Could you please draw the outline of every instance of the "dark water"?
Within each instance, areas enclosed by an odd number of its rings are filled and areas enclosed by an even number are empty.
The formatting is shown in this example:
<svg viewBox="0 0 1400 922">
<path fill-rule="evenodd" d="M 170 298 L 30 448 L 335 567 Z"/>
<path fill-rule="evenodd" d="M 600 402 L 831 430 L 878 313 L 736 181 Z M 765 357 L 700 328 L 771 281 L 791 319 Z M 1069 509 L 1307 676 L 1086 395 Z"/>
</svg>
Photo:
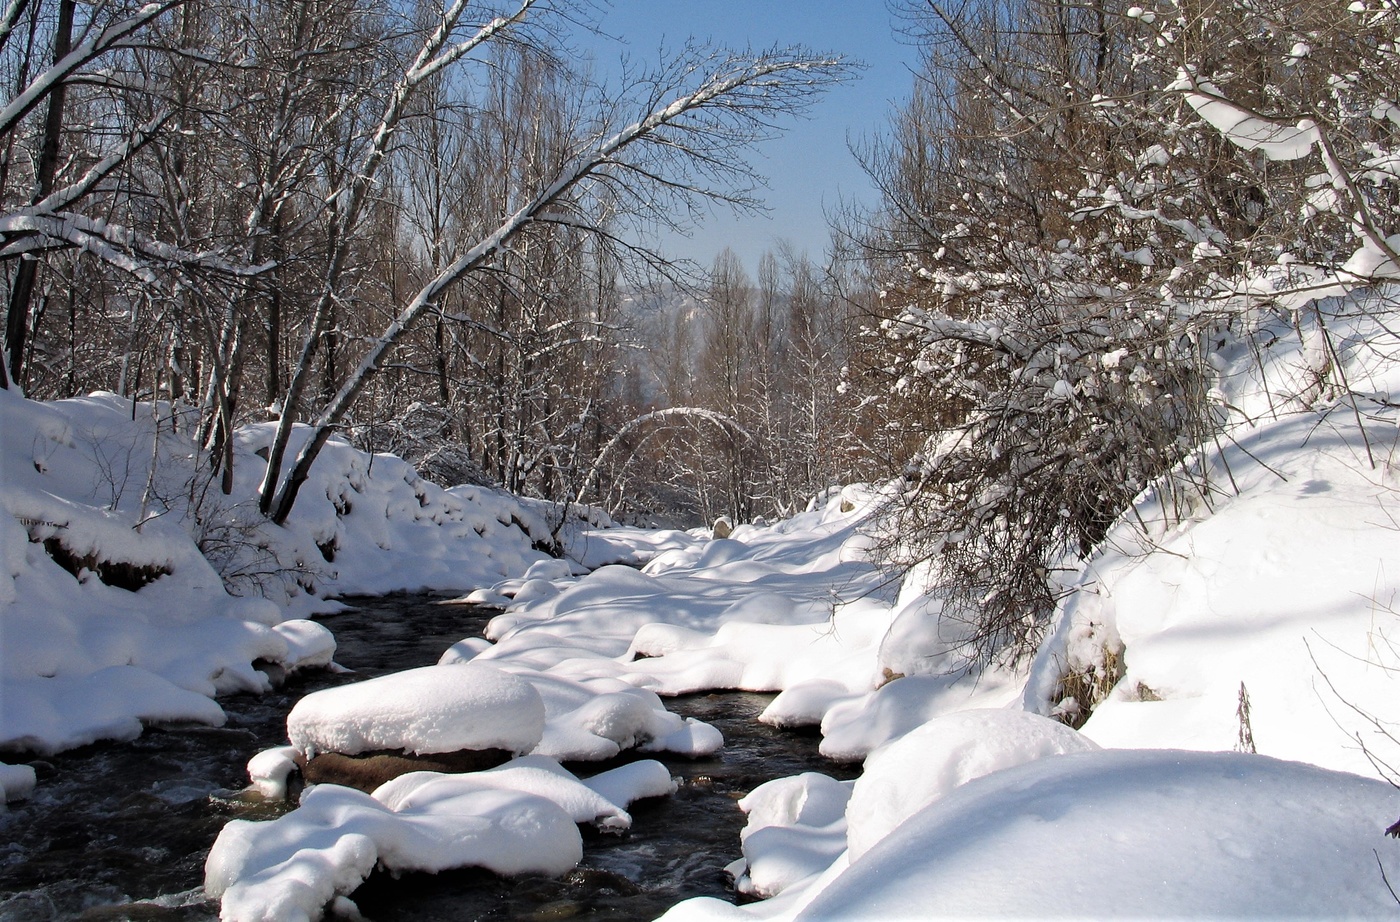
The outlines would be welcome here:
<svg viewBox="0 0 1400 922">
<path fill-rule="evenodd" d="M 293 677 L 273 693 L 221 699 L 229 718 L 225 728 L 152 729 L 131 743 L 95 745 L 36 762 L 41 780 L 33 798 L 0 813 L 0 922 L 36 920 L 216 920 L 219 907 L 202 896 L 203 863 L 210 845 L 229 818 L 270 819 L 291 805 L 253 803 L 241 796 L 247 759 L 263 749 L 285 743 L 285 715 L 297 698 L 319 689 L 436 662 L 448 645 L 480 632 L 494 612 L 463 606 L 438 604 L 428 595 L 349 600 L 356 609 L 320 619 L 338 638 L 336 661 L 354 673 L 313 672 Z M 704 895 L 734 898 L 724 866 L 739 856 L 738 835 L 744 820 L 734 801 L 764 781 L 813 769 L 847 779 L 853 770 L 820 759 L 816 737 L 777 732 L 754 721 L 771 696 L 723 692 L 668 700 L 669 709 L 715 724 L 724 734 L 727 746 L 712 759 L 661 759 L 682 782 L 677 794 L 632 805 L 633 829 L 620 835 L 586 833 L 584 862 L 562 880 L 533 877 L 506 879 L 475 870 L 393 878 L 376 874 L 352 897 L 370 920 L 463 920 L 652 919 L 681 898 Z M 584 777 L 607 766 L 577 764 L 568 767 Z"/>
</svg>

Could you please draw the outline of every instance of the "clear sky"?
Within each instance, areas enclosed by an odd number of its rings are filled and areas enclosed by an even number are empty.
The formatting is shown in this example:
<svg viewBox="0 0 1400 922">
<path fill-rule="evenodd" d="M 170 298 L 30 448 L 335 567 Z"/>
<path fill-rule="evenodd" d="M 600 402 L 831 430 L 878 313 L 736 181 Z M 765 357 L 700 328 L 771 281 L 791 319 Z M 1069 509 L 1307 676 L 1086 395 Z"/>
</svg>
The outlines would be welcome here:
<svg viewBox="0 0 1400 922">
<path fill-rule="evenodd" d="M 826 216 L 842 200 L 872 201 L 874 192 L 847 146 L 882 130 L 893 107 L 908 95 L 916 53 L 895 34 L 895 26 L 884 0 L 613 0 L 599 4 L 600 27 L 620 42 L 599 41 L 594 51 L 603 72 L 624 53 L 637 58 L 654 57 L 659 47 L 680 48 L 691 37 L 730 47 L 762 49 L 778 45 L 803 45 L 817 52 L 843 54 L 866 65 L 853 81 L 829 91 L 805 120 L 795 120 L 781 138 L 762 144 L 752 156 L 770 186 L 764 195 L 770 215 L 735 219 L 727 208 L 718 212 L 689 238 L 671 238 L 662 242 L 668 252 L 708 265 L 725 245 L 734 248 L 752 273 L 762 252 L 784 238 L 820 261 L 829 241 Z"/>
</svg>

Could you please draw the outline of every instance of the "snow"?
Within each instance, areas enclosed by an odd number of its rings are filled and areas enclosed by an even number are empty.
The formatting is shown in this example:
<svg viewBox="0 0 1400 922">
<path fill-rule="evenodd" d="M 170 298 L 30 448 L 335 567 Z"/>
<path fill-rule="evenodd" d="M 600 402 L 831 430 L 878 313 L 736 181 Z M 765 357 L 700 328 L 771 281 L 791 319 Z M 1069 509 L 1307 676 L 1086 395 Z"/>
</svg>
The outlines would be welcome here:
<svg viewBox="0 0 1400 922">
<path fill-rule="evenodd" d="M 1061 723 L 1023 711 L 976 709 L 938 716 L 869 755 L 851 794 L 848 811 L 850 860 L 856 861 L 916 812 L 973 779 L 1044 757 L 1098 749 L 1090 740 Z"/>
<path fill-rule="evenodd" d="M 1377 867 L 1400 868 L 1400 844 L 1381 835 L 1381 818 L 1400 808 L 1400 795 L 1384 782 L 1263 757 L 1229 753 L 1106 751 L 1044 758 L 970 782 L 914 815 L 832 881 L 796 918 L 808 922 L 856 918 L 993 917 L 1324 918 L 1382 916 L 1394 913 L 1395 903 Z"/>
<path fill-rule="evenodd" d="M 430 589 L 472 590 L 524 573 L 546 561 L 544 573 L 562 574 L 559 564 L 531 546 L 550 532 L 539 513 L 496 491 L 471 486 L 442 491 L 393 456 L 364 454 L 335 439 L 326 447 L 286 528 L 268 525 L 254 509 L 261 460 L 253 453 L 272 437 L 269 425 L 253 425 L 236 433 L 234 492 L 225 496 L 187 463 L 198 456 L 185 414 L 105 393 L 42 404 L 5 389 L 0 396 L 0 471 L 0 751 L 50 754 L 105 739 L 130 739 L 150 724 L 223 724 L 217 696 L 270 689 L 269 676 L 332 665 L 335 641 L 326 629 L 301 616 L 335 608 L 323 595 Z M 159 464 L 146 490 L 153 451 Z"/>
<path fill-rule="evenodd" d="M 1104 747 L 1232 749 L 1241 738 L 1241 692 L 1249 698 L 1249 727 L 1258 752 L 1367 776 L 1375 770 L 1366 751 L 1390 761 L 1399 747 L 1373 721 L 1393 727 L 1400 716 L 1393 689 L 1395 610 L 1400 569 L 1390 474 L 1367 464 L 1367 440 L 1377 457 L 1388 457 L 1397 445 L 1393 411 L 1373 410 L 1366 442 L 1342 407 L 1296 408 L 1280 415 L 1268 414 L 1264 384 L 1295 392 L 1315 361 L 1305 340 L 1278 347 L 1263 378 L 1226 369 L 1226 385 L 1240 393 L 1230 401 L 1258 419 L 1238 426 L 1224 448 L 1201 456 L 1211 480 L 1235 488 L 1179 522 L 1165 519 L 1156 493 L 1144 495 L 1083 570 L 1034 666 L 1025 692 L 1025 707 L 1048 715 L 1057 704 L 1055 686 L 1064 671 L 1102 660 L 1105 650 L 1118 651 L 1127 668 L 1111 695 L 1095 709 L 1082 731 Z M 1381 358 L 1393 341 L 1348 300 L 1336 303 L 1333 334 L 1354 388 L 1383 396 L 1400 392 L 1400 374 Z M 1151 534 L 1143 536 L 1130 519 L 1155 523 Z"/>
<path fill-rule="evenodd" d="M 790 886 L 827 870 L 847 849 L 847 804 L 851 797 L 852 783 L 838 781 L 820 773 L 807 772 L 800 775 L 776 779 L 759 786 L 738 802 L 748 818 L 740 837 L 744 858 L 729 867 L 739 892 L 752 896 L 773 897 Z"/>
<path fill-rule="evenodd" d="M 34 767 L 27 765 L 11 765 L 0 762 L 0 805 L 13 801 L 25 799 L 31 795 L 36 785 L 36 777 Z"/>
<path fill-rule="evenodd" d="M 299 700 L 286 719 L 290 743 L 308 758 L 321 751 L 353 755 L 376 750 L 399 750 L 414 754 L 442 753 L 469 750 L 502 749 L 519 755 L 533 750 L 544 733 L 545 707 L 533 685 L 501 670 L 471 662 L 413 669 L 312 693 Z"/>
<path fill-rule="evenodd" d="M 548 757 L 529 756 L 486 771 L 453 775 L 417 771 L 389 781 L 369 795 L 337 785 L 318 785 L 307 790 L 296 810 L 270 822 L 231 821 L 223 828 L 206 861 L 205 891 L 220 902 L 224 921 L 318 919 L 327 905 L 353 891 L 377 865 L 395 873 L 479 866 L 503 875 L 534 873 L 557 876 L 573 868 L 582 858 L 582 840 L 576 823 L 595 823 L 604 829 L 623 830 L 632 822 L 624 808 L 635 799 L 669 793 L 673 788 L 667 770 L 657 762 L 638 762 L 582 782 Z"/>
<path fill-rule="evenodd" d="M 1165 89 L 1183 92 L 1188 102 L 1200 117 L 1209 123 L 1234 144 L 1245 150 L 1259 150 L 1271 160 L 1281 161 L 1296 160 L 1307 156 L 1321 137 L 1317 125 L 1309 118 L 1290 126 L 1266 119 L 1231 102 L 1212 84 L 1183 71 L 1178 81 Z"/>
<path fill-rule="evenodd" d="M 140 526 L 137 500 L 153 433 L 151 418 L 108 395 L 44 405 L 0 393 L 6 479 L 0 523 L 0 748 L 42 753 L 139 733 L 149 723 L 223 723 L 217 695 L 270 687 L 258 665 L 331 666 L 334 638 L 310 620 L 324 589 L 449 588 L 503 606 L 483 638 L 463 638 L 432 665 L 305 696 L 288 716 L 289 743 L 252 758 L 248 775 L 265 797 L 284 797 L 297 757 L 323 751 L 505 749 L 519 757 L 493 770 L 457 775 L 415 771 L 366 794 L 327 784 L 309 788 L 297 809 L 271 822 L 230 821 L 208 856 L 206 886 L 227 919 L 316 918 L 380 865 L 392 872 L 478 866 L 503 874 L 565 874 L 583 855 L 579 824 L 625 830 L 631 801 L 676 790 L 666 766 L 638 754 L 714 755 L 724 746 L 718 729 L 667 711 L 663 696 L 730 689 L 778 693 L 761 719 L 778 727 L 819 726 L 824 756 L 865 765 L 853 784 L 813 771 L 759 785 L 738 802 L 748 821 L 734 847 L 736 888 L 761 902 L 684 901 L 666 919 L 910 918 L 931 915 L 1214 917 L 1379 915 L 1395 909 L 1380 872 L 1400 870 L 1400 844 L 1381 833 L 1400 813 L 1400 794 L 1375 776 L 1400 758 L 1395 620 L 1400 574 L 1394 459 L 1400 451 L 1400 346 L 1384 291 L 1338 291 L 1336 298 L 1255 318 L 1218 357 L 1216 395 L 1232 422 L 1226 438 L 1197 450 L 1182 471 L 1212 488 L 1173 507 L 1158 486 L 1144 491 L 1091 556 L 1063 574 L 1063 600 L 1032 662 L 979 664 L 966 656 L 968 629 L 943 611 L 937 566 L 918 567 L 897 584 L 871 562 L 868 512 L 881 490 L 850 486 L 784 523 L 736 526 L 727 537 L 573 524 L 562 535 L 575 561 L 550 561 L 529 547 L 542 528 L 540 510 L 473 487 L 442 492 L 393 459 L 329 445 L 287 530 L 250 535 L 224 562 L 237 571 L 259 552 L 310 582 L 269 577 L 270 600 L 234 595 L 199 546 L 196 523 L 169 509 Z M 27 797 L 35 785 L 32 766 L 0 765 L 4 800 Z M 582 780 L 558 764 L 605 760 L 624 764 Z M 1302 148 L 1272 134 L 1255 138 L 1269 157 Z M 267 434 L 255 426 L 240 434 L 240 465 Z M 1073 685 L 1087 676 L 1103 679 L 1103 701 Z M 1118 349 L 1090 358 L 1107 368 L 1131 358 Z M 149 580 L 131 589 L 112 584 L 124 572 Z M 190 447 L 167 429 L 169 452 Z M 1235 120 L 1232 141 L 1254 129 Z M 1051 716 L 1084 721 L 1076 732 Z"/>
<path fill-rule="evenodd" d="M 947 712 L 972 708 L 1001 706 L 1015 699 L 1020 687 L 1002 675 L 989 675 L 985 682 L 973 685 L 961 673 L 934 676 L 910 676 L 886 684 L 871 694 L 835 703 L 826 713 L 821 723 L 822 734 L 821 753 L 828 758 L 844 762 L 861 761 L 870 753 Z"/>
</svg>

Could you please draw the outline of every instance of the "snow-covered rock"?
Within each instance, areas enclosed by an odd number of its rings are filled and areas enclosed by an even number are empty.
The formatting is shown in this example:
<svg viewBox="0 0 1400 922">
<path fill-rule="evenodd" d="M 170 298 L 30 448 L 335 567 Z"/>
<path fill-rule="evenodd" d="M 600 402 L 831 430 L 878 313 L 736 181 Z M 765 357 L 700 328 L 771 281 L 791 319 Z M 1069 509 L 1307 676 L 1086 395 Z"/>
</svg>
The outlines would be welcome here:
<svg viewBox="0 0 1400 922">
<path fill-rule="evenodd" d="M 310 787 L 296 810 L 270 822 L 231 821 L 221 832 L 205 863 L 205 892 L 221 902 L 221 918 L 229 922 L 319 918 L 331 902 L 353 891 L 377 865 L 396 873 L 479 866 L 503 875 L 534 873 L 557 876 L 576 866 L 583 854 L 578 822 L 619 830 L 631 824 L 625 809 L 635 799 L 668 793 L 674 788 L 666 768 L 655 762 L 635 763 L 582 782 L 551 759 L 532 755 L 484 772 L 450 775 L 422 771 L 401 776 L 369 794 L 332 784 Z"/>
<path fill-rule="evenodd" d="M 772 897 L 793 885 L 823 872 L 846 850 L 847 828 L 846 812 L 852 789 L 852 782 L 842 782 L 816 772 L 807 772 L 800 775 L 776 779 L 759 786 L 738 802 L 739 806 L 747 815 L 747 822 L 740 834 L 744 859 L 729 867 L 739 892 L 760 897 Z"/>
<path fill-rule="evenodd" d="M 395 750 L 417 754 L 493 749 L 522 754 L 534 749 L 544 735 L 545 706 L 532 684 L 503 671 L 473 662 L 422 667 L 312 693 L 296 703 L 287 719 L 289 740 L 296 749 L 309 757 L 325 751 L 351 755 L 374 750 Z"/>
</svg>

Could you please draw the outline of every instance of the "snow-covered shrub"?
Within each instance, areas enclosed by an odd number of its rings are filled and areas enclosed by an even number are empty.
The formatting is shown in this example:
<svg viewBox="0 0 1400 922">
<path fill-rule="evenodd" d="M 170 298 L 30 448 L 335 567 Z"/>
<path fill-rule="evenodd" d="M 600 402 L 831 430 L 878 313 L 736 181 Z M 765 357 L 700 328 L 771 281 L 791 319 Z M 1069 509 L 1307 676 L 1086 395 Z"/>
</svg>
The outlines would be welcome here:
<svg viewBox="0 0 1400 922">
<path fill-rule="evenodd" d="M 950 595 L 942 617 L 964 619 L 978 656 L 1028 649 L 1038 637 L 1057 595 L 1056 570 L 1075 566 L 1140 491 L 1172 470 L 1185 478 L 1160 484 L 1181 512 L 1193 512 L 1216 488 L 1177 464 L 1216 435 L 1228 409 L 1215 398 L 1218 351 L 1255 327 L 1260 311 L 1278 311 L 1316 345 L 1311 377 L 1282 397 L 1315 402 L 1351 392 L 1317 299 L 1400 275 L 1400 198 L 1396 197 L 1400 62 L 1394 13 L 1358 3 L 1341 10 L 1290 0 L 1211 5 L 1084 6 L 1018 0 L 999 5 L 908 5 L 910 30 L 926 47 L 926 77 L 869 161 L 888 202 L 864 233 L 865 254 L 883 294 L 882 322 L 873 329 L 875 395 L 927 438 L 908 470 L 908 490 L 887 512 L 890 558 L 904 564 L 937 556 Z"/>
</svg>

